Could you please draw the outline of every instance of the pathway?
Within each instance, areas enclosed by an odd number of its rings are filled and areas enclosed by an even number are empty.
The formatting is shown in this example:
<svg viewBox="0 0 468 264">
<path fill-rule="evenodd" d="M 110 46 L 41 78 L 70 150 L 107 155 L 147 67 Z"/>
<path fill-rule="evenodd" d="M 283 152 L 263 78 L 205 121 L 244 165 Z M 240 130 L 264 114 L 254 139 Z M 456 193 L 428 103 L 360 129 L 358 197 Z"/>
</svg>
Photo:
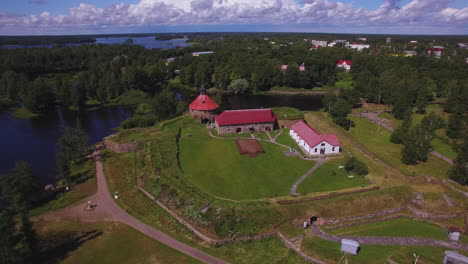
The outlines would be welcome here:
<svg viewBox="0 0 468 264">
<path fill-rule="evenodd" d="M 96 206 L 94 210 L 90 211 L 83 210 L 87 205 L 87 201 L 84 201 L 78 205 L 63 209 L 57 212 L 52 212 L 38 218 L 50 221 L 64 219 L 77 219 L 90 222 L 99 221 L 116 221 L 124 223 L 154 239 L 185 254 L 203 262 L 213 264 L 227 264 L 228 262 L 203 252 L 197 249 L 187 245 L 179 241 L 156 229 L 145 224 L 127 213 L 121 208 L 118 205 L 110 195 L 107 183 L 104 174 L 102 163 L 99 157 L 99 153 L 94 153 L 96 164 L 96 172 L 98 188 L 97 193 L 88 199 L 92 204 Z"/>
<path fill-rule="evenodd" d="M 326 158 L 324 157 L 326 156 L 322 156 L 314 166 L 310 169 L 293 184 L 290 190 L 290 194 L 291 196 L 295 196 L 300 195 L 297 193 L 297 189 L 299 185 L 300 184 L 310 175 L 318 168 L 322 165 Z"/>
<path fill-rule="evenodd" d="M 442 247 L 449 248 L 459 250 L 468 250 L 468 244 L 461 244 L 461 243 L 423 238 L 409 237 L 359 237 L 349 236 L 343 237 L 329 234 L 320 229 L 317 225 L 313 224 L 311 227 L 315 235 L 316 235 L 323 239 L 339 243 L 344 238 L 354 240 L 361 244 L 382 245 L 403 245 L 426 246 Z"/>
<path fill-rule="evenodd" d="M 387 122 L 381 118 L 378 117 L 378 114 L 382 113 L 387 111 L 377 111 L 373 112 L 367 112 L 353 115 L 355 116 L 364 117 L 378 124 L 386 129 L 390 131 L 394 131 L 394 129 L 391 124 Z M 453 165 L 454 161 L 451 159 L 436 151 L 431 151 L 431 155 L 432 155 L 441 159 Z"/>
</svg>

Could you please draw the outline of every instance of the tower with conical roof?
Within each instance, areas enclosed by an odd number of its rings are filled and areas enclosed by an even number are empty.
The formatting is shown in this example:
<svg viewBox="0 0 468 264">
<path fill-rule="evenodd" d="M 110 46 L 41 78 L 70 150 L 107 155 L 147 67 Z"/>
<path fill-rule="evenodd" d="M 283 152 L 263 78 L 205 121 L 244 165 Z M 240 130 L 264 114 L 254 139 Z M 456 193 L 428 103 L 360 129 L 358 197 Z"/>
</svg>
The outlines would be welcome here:
<svg viewBox="0 0 468 264">
<path fill-rule="evenodd" d="M 206 88 L 202 85 L 200 89 L 200 94 L 189 106 L 189 113 L 191 117 L 197 120 L 202 123 L 213 122 L 215 114 L 216 109 L 220 106 L 214 101 L 206 94 Z"/>
</svg>

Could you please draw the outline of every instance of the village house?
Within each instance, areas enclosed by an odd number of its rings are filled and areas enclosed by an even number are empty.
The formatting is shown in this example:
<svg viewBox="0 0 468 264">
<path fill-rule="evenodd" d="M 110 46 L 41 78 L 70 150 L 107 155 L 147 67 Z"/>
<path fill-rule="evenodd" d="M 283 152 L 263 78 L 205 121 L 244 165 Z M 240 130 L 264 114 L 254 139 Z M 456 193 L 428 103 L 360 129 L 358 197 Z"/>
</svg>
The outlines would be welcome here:
<svg viewBox="0 0 468 264">
<path fill-rule="evenodd" d="M 321 155 L 336 154 L 340 152 L 340 144 L 336 135 L 332 134 L 321 135 L 304 121 L 300 120 L 293 125 L 290 129 L 290 136 L 295 140 L 297 144 L 305 150 L 308 155 Z"/>
<path fill-rule="evenodd" d="M 347 71 L 349 71 L 351 68 L 351 64 L 352 64 L 351 60 L 339 60 L 336 65 L 337 65 L 337 67 L 345 69 Z"/>
<path fill-rule="evenodd" d="M 427 54 L 429 55 L 433 53 L 435 57 L 441 57 L 444 50 L 444 47 L 442 46 L 433 46 L 427 49 Z"/>
<path fill-rule="evenodd" d="M 215 127 L 219 135 L 220 134 L 244 133 L 248 132 L 252 133 L 257 132 L 273 131 L 276 121 L 277 115 L 273 113 L 271 109 L 246 109 L 242 110 L 227 110 L 222 113 L 214 118 L 215 122 Z"/>
<path fill-rule="evenodd" d="M 304 72 L 306 69 L 305 65 L 303 62 L 298 68 L 299 71 Z M 281 65 L 280 69 L 283 71 L 287 70 L 289 66 L 286 64 L 282 65 Z"/>
<path fill-rule="evenodd" d="M 363 49 L 370 48 L 370 45 L 368 44 L 352 43 L 353 44 L 347 43 L 346 44 L 346 48 L 352 49 L 356 49 L 358 51 L 362 51 Z"/>
<path fill-rule="evenodd" d="M 328 41 L 320 40 L 311 40 L 311 44 L 313 44 L 315 48 L 316 47 L 326 47 L 328 43 L 326 42 Z"/>
<path fill-rule="evenodd" d="M 219 108 L 219 105 L 215 102 L 206 94 L 206 90 L 202 87 L 200 91 L 200 95 L 189 105 L 189 115 L 200 122 L 203 123 L 213 122 L 215 114 L 215 110 Z"/>
<path fill-rule="evenodd" d="M 201 51 L 199 52 L 194 52 L 193 51 L 192 56 L 197 56 L 209 54 L 213 54 L 215 52 L 211 51 Z"/>
<path fill-rule="evenodd" d="M 418 55 L 417 54 L 417 52 L 415 51 L 405 51 L 403 52 L 404 56 L 408 56 L 409 57 Z"/>
<path fill-rule="evenodd" d="M 450 240 L 455 241 L 459 241 L 462 230 L 456 227 L 452 226 L 450 226 L 447 230 L 448 236 Z"/>
</svg>

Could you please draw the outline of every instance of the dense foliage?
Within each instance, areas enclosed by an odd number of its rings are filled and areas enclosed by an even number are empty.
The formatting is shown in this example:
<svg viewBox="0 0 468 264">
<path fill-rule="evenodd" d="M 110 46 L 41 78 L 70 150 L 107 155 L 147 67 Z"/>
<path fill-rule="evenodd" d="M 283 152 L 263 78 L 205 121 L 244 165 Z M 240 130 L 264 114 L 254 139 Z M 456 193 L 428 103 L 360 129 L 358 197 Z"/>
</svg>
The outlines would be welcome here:
<svg viewBox="0 0 468 264">
<path fill-rule="evenodd" d="M 354 157 L 350 157 L 345 160 L 345 162 L 344 167 L 347 172 L 353 172 L 357 174 L 362 176 L 368 174 L 368 168 L 366 164 Z"/>
<path fill-rule="evenodd" d="M 87 143 L 88 139 L 86 134 L 82 129 L 72 128 L 66 127 L 64 135 L 57 141 L 58 150 L 56 157 L 56 163 L 57 167 L 58 177 L 64 184 L 73 184 L 75 179 L 71 177 L 70 169 L 73 164 L 78 164 L 84 160 L 87 149 Z"/>
</svg>

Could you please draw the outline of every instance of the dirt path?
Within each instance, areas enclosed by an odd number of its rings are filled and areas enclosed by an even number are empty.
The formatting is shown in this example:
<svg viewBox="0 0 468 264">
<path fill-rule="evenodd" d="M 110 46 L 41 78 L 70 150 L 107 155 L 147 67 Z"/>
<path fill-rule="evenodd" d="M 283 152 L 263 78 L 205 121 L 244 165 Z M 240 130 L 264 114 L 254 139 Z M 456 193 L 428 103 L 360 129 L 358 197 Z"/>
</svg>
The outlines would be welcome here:
<svg viewBox="0 0 468 264">
<path fill-rule="evenodd" d="M 88 199 L 95 208 L 92 212 L 84 210 L 87 206 L 87 200 L 79 204 L 56 212 L 52 212 L 38 218 L 49 221 L 64 219 L 70 219 L 93 222 L 98 221 L 117 221 L 128 225 L 154 239 L 187 255 L 206 263 L 221 264 L 227 264 L 228 262 L 210 255 L 183 243 L 154 228 L 147 225 L 133 217 L 120 208 L 111 196 L 108 187 L 104 174 L 102 163 L 97 152 L 95 153 L 96 161 L 96 172 L 98 188 L 97 193 Z"/>
<path fill-rule="evenodd" d="M 394 131 L 394 129 L 391 123 L 387 122 L 383 119 L 378 117 L 378 114 L 385 112 L 386 111 L 377 111 L 373 112 L 370 112 L 362 113 L 354 115 L 355 116 L 364 117 L 378 124 L 382 127 L 390 131 Z M 452 166 L 455 162 L 451 159 L 436 151 L 431 151 L 431 155 L 432 155 L 441 159 L 451 164 Z"/>
<path fill-rule="evenodd" d="M 422 238 L 408 237 L 359 237 L 349 236 L 343 237 L 330 234 L 326 233 L 315 224 L 311 226 L 311 227 L 315 235 L 316 235 L 323 239 L 339 243 L 344 238 L 354 240 L 361 244 L 382 245 L 404 245 L 427 246 L 442 247 L 460 250 L 468 250 L 468 245 L 455 242 Z"/>
<path fill-rule="evenodd" d="M 302 176 L 293 184 L 290 190 L 290 195 L 292 196 L 296 196 L 298 195 L 297 190 L 298 186 L 309 176 L 318 168 L 323 164 L 326 158 L 323 155 L 315 165 Z"/>
</svg>

